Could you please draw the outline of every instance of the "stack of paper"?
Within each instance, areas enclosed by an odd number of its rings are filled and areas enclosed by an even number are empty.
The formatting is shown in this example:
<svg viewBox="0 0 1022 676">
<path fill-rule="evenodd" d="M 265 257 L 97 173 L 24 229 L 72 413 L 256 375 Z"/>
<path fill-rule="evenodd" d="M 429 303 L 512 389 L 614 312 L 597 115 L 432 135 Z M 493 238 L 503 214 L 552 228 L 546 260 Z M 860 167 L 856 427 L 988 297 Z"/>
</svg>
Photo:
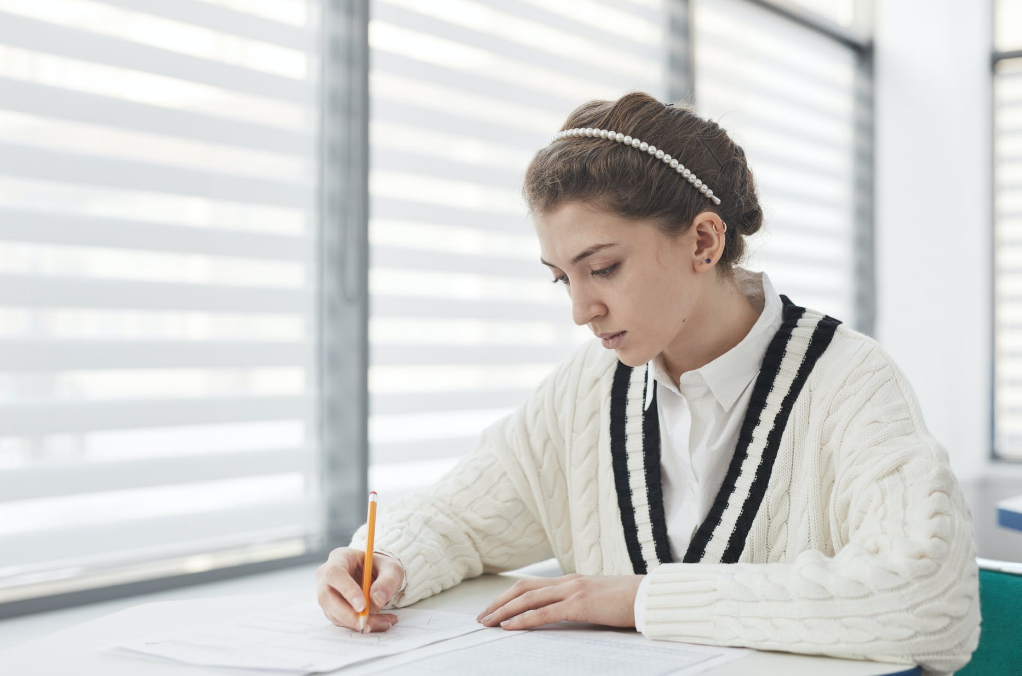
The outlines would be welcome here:
<svg viewBox="0 0 1022 676">
<path fill-rule="evenodd" d="M 527 631 L 509 632 L 499 628 L 486 628 L 469 615 L 438 611 L 402 609 L 393 611 L 400 621 L 386 632 L 365 634 L 331 625 L 315 602 L 117 644 L 113 649 L 190 664 L 241 669 L 264 676 L 285 676 L 332 671 L 362 662 L 360 673 L 407 673 L 442 676 L 485 673 L 489 675 L 552 674 L 559 676 L 655 676 L 678 675 L 690 676 L 745 655 L 751 651 L 648 640 L 634 631 L 563 622 Z M 366 661 L 400 653 L 402 657 L 388 660 L 385 670 Z"/>
<path fill-rule="evenodd" d="M 246 668 L 303 674 L 330 671 L 349 665 L 409 650 L 486 628 L 471 616 L 458 613 L 404 609 L 395 612 L 400 621 L 388 631 L 365 634 L 332 625 L 316 603 L 308 603 L 132 641 L 118 644 L 113 648 L 199 665 Z"/>
</svg>

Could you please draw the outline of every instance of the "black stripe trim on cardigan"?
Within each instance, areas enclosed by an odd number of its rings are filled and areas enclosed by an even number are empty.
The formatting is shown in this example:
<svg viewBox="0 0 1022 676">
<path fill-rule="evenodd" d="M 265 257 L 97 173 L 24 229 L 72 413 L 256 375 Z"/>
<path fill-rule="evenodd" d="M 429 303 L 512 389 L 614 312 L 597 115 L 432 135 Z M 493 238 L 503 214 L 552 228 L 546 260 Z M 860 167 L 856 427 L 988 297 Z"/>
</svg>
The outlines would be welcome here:
<svg viewBox="0 0 1022 676">
<path fill-rule="evenodd" d="M 626 433 L 627 396 L 631 379 L 634 369 L 619 361 L 616 369 L 611 390 L 610 423 L 610 443 L 613 469 L 619 509 L 628 552 L 635 574 L 646 574 L 646 566 L 638 539 L 634 510 L 632 501 L 627 462 Z"/>
<path fill-rule="evenodd" d="M 768 435 L 765 448 L 753 482 L 739 515 L 727 546 L 721 558 L 721 563 L 736 563 L 740 557 L 753 521 L 764 498 L 783 434 L 795 402 L 817 361 L 829 345 L 840 321 L 825 315 L 816 326 L 797 374 L 783 400 Z"/>
<path fill-rule="evenodd" d="M 683 560 L 684 563 L 699 563 L 705 554 L 706 549 L 716 530 L 721 524 L 723 514 L 736 488 L 737 481 L 748 454 L 748 449 L 765 407 L 792 334 L 799 320 L 805 314 L 805 309 L 795 305 L 785 296 L 781 295 L 783 310 L 781 326 L 771 341 L 765 354 L 742 426 L 736 448 L 727 472 L 709 513 L 692 538 Z"/>
<path fill-rule="evenodd" d="M 656 381 L 646 378 L 646 387 L 653 387 L 651 406 L 643 412 L 643 458 L 649 515 L 657 560 L 660 564 L 673 562 L 668 536 L 664 505 L 661 471 L 661 443 L 657 402 Z M 645 391 L 642 398 L 645 403 Z"/>
</svg>

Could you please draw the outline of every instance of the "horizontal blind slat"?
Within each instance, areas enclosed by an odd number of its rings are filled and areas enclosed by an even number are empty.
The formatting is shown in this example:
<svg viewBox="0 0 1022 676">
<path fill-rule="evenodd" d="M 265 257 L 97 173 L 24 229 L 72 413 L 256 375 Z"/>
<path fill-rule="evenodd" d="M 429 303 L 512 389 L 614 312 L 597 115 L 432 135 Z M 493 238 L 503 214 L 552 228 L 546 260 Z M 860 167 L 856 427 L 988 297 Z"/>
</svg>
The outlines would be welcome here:
<svg viewBox="0 0 1022 676">
<path fill-rule="evenodd" d="M 312 186 L 292 182 L 278 181 L 172 167 L 153 163 L 125 160 L 86 154 L 64 152 L 9 143 L 0 143 L 0 174 L 79 184 L 197 196 L 248 203 L 308 209 L 312 207 L 315 196 Z"/>
<path fill-rule="evenodd" d="M 218 341 L 214 342 L 137 340 L 58 340 L 39 339 L 23 340 L 0 339 L 0 368 L 9 371 L 50 371 L 80 369 L 159 368 L 239 368 L 285 366 L 304 366 L 312 347 L 312 343 L 294 342 Z"/>
<path fill-rule="evenodd" d="M 108 461 L 97 462 L 86 460 L 63 463 L 48 463 L 35 466 L 8 468 L 0 472 L 0 502 L 38 499 L 57 496 L 114 491 L 177 484 L 191 483 L 302 471 L 309 469 L 313 460 L 313 448 L 290 448 L 196 455 L 190 454 L 179 457 L 147 457 L 142 452 L 136 460 Z"/>
<path fill-rule="evenodd" d="M 500 257 L 495 255 L 459 253 L 379 245 L 374 245 L 372 254 L 373 266 L 378 267 L 411 270 L 449 271 L 461 273 L 473 273 L 507 277 L 519 277 L 532 280 L 543 280 L 552 279 L 548 270 L 537 259 L 530 261 L 519 258 Z"/>
<path fill-rule="evenodd" d="M 119 248 L 152 251 L 183 252 L 244 258 L 298 261 L 310 261 L 314 244 L 306 238 L 223 229 L 203 228 L 44 212 L 0 207 L 0 240 Z"/>
<path fill-rule="evenodd" d="M 528 232 L 528 222 L 524 215 L 508 214 L 456 206 L 444 206 L 376 195 L 370 192 L 370 212 L 376 218 L 469 227 L 487 230 L 506 231 L 517 233 Z"/>
<path fill-rule="evenodd" d="M 552 355 L 562 354 L 566 358 L 574 346 L 566 343 L 561 346 L 549 344 L 473 345 L 460 345 L 452 343 L 439 345 L 374 343 L 370 351 L 370 366 L 407 366 L 423 364 L 472 364 L 487 365 L 496 363 L 507 364 L 529 364 L 549 361 Z"/>
<path fill-rule="evenodd" d="M 370 410 L 373 415 L 392 415 L 459 410 L 464 411 L 477 409 L 518 406 L 530 394 L 530 390 L 522 388 L 512 388 L 493 390 L 468 390 L 404 393 L 370 394 Z"/>
<path fill-rule="evenodd" d="M 303 314 L 310 310 L 313 296 L 310 290 L 298 290 L 206 284 L 181 284 L 132 280 L 114 281 L 99 279 L 2 273 L 0 277 L 0 305 L 52 307 L 130 308 L 148 310 L 190 310 L 215 312 L 270 313 L 290 313 Z"/>
<path fill-rule="evenodd" d="M 520 173 L 507 169 L 460 161 L 454 159 L 421 153 L 414 150 L 405 150 L 399 155 L 389 150 L 380 149 L 373 151 L 371 161 L 375 169 L 381 171 L 408 172 L 443 176 L 445 180 L 455 180 L 491 186 L 506 186 L 514 191 L 521 180 Z M 455 131 L 453 127 L 449 131 Z"/>
<path fill-rule="evenodd" d="M 43 570 L 66 566 L 95 565 L 115 559 L 140 560 L 176 556 L 189 552 L 200 552 L 272 537 L 281 539 L 312 534 L 319 529 L 318 500 L 310 498 L 282 503 L 272 502 L 233 509 L 54 529 L 41 530 L 0 536 L 0 579 L 4 578 L 5 569 L 33 565 Z"/>
<path fill-rule="evenodd" d="M 558 26 L 522 16 L 523 5 L 506 4 L 500 8 L 485 8 L 485 3 L 474 3 L 489 20 L 474 19 L 453 14 L 434 14 L 429 6 L 410 0 L 399 2 L 385 0 L 375 4 L 373 19 L 399 26 L 414 26 L 417 31 L 475 49 L 532 68 L 549 68 L 551 60 L 556 59 L 558 74 L 585 80 L 592 78 L 595 69 L 612 81 L 615 77 L 628 79 L 634 72 L 658 66 L 656 52 L 646 55 L 636 54 L 636 41 L 624 41 L 619 45 L 580 34 L 579 24 Z"/>
<path fill-rule="evenodd" d="M 160 0 L 101 0 L 105 4 L 112 5 L 198 26 L 269 43 L 295 50 L 312 52 L 315 45 L 315 33 L 307 29 L 278 22 L 229 8 L 195 0 L 175 0 L 171 3 Z"/>
<path fill-rule="evenodd" d="M 446 299 L 412 296 L 382 295 L 375 294 L 369 299 L 373 315 L 380 317 L 439 318 L 507 319 L 512 318 L 525 321 L 545 320 L 558 321 L 566 321 L 570 319 L 570 309 L 562 305 L 504 301 L 496 302 L 482 300 Z"/>
<path fill-rule="evenodd" d="M 24 112 L 46 117 L 80 121 L 120 128 L 124 128 L 284 154 L 304 156 L 311 155 L 314 149 L 312 135 L 213 115 L 173 109 L 91 93 L 73 91 L 41 84 L 0 77 L 0 108 Z"/>
<path fill-rule="evenodd" d="M 0 11 L 0 43 L 68 58 L 136 70 L 272 99 L 307 105 L 311 104 L 313 93 L 306 83 L 302 81 L 169 51 L 160 48 L 56 25 Z"/>
<path fill-rule="evenodd" d="M 100 430 L 116 430 L 272 420 L 303 419 L 312 409 L 312 403 L 308 396 L 253 396 L 212 398 L 129 400 L 21 402 L 6 403 L 0 407 L 0 435 L 21 436 L 67 433 L 82 433 Z"/>
</svg>

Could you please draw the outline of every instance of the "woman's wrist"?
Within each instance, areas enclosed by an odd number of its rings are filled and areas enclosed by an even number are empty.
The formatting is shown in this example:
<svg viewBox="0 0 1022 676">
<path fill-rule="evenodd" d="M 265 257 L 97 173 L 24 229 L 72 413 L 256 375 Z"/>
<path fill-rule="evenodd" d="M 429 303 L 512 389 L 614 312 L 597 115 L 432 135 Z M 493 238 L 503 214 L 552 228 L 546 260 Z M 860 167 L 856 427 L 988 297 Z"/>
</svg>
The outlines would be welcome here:
<svg viewBox="0 0 1022 676">
<path fill-rule="evenodd" d="M 401 567 L 402 573 L 402 580 L 400 585 L 395 594 L 395 595 L 404 591 L 407 581 L 406 571 L 403 565 L 397 557 L 382 551 L 374 549 L 374 556 L 381 556 L 386 557 L 395 562 L 399 566 Z"/>
</svg>

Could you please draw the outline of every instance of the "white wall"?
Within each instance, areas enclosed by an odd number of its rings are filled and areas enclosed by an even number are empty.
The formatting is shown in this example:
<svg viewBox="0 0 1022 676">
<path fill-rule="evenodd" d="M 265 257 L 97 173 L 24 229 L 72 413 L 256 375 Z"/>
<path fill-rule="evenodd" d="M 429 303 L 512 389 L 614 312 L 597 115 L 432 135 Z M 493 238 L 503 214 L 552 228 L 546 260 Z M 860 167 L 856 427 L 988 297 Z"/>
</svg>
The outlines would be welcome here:
<svg viewBox="0 0 1022 676">
<path fill-rule="evenodd" d="M 991 278 L 991 91 L 990 70 L 991 36 L 990 0 L 876 0 L 876 149 L 877 337 L 906 374 L 920 401 L 928 428 L 948 449 L 956 475 L 964 482 L 986 472 L 990 450 Z"/>
</svg>

